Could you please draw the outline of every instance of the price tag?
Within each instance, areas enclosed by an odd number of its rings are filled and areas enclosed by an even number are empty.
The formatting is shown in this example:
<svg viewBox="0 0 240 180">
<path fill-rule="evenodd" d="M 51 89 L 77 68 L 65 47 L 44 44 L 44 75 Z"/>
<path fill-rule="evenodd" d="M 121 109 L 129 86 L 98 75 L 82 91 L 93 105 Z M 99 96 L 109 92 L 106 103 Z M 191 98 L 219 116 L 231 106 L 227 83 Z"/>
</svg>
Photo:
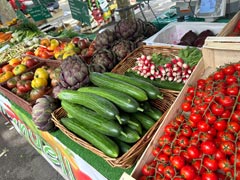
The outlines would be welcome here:
<svg viewBox="0 0 240 180">
<path fill-rule="evenodd" d="M 107 8 L 108 4 L 107 0 L 98 0 L 100 6 L 102 10 L 105 10 Z"/>
</svg>

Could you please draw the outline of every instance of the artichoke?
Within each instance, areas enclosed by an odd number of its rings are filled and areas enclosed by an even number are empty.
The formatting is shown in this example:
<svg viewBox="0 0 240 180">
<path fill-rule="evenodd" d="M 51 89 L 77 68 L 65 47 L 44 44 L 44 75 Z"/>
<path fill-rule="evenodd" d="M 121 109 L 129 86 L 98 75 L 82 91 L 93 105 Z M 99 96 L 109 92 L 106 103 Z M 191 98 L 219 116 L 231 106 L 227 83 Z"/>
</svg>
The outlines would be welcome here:
<svg viewBox="0 0 240 180">
<path fill-rule="evenodd" d="M 60 86 L 66 89 L 77 89 L 88 84 L 89 82 L 89 74 L 87 65 L 84 62 L 79 56 L 75 55 L 67 58 L 62 62 L 60 66 L 61 70 L 60 74 L 59 83 Z"/>
<path fill-rule="evenodd" d="M 32 109 L 32 118 L 37 128 L 43 131 L 53 131 L 57 129 L 55 126 L 54 122 L 51 119 L 51 113 L 60 106 L 60 104 L 58 100 L 48 95 L 44 95 L 43 97 L 37 99 L 35 104 Z"/>
<path fill-rule="evenodd" d="M 118 40 L 117 42 L 116 40 L 112 48 L 113 53 L 115 53 L 118 61 L 121 61 L 123 59 L 130 53 L 135 49 L 134 43 L 130 41 L 126 40 Z"/>
<path fill-rule="evenodd" d="M 143 22 L 141 20 L 131 19 L 122 19 L 114 27 L 117 38 L 122 39 L 134 41 L 137 38 L 143 34 Z"/>
<path fill-rule="evenodd" d="M 98 50 L 104 48 L 108 49 L 109 48 L 110 48 L 112 44 L 116 39 L 115 33 L 112 31 L 108 29 L 107 29 L 102 32 L 97 34 L 96 38 L 95 39 L 95 49 Z"/>
<path fill-rule="evenodd" d="M 153 23 L 149 22 L 142 22 L 144 23 L 143 26 L 143 34 L 146 38 L 150 37 L 158 32 L 158 29 L 157 28 Z"/>
<path fill-rule="evenodd" d="M 92 59 L 91 60 L 91 64 L 90 69 L 91 67 L 96 68 L 100 68 L 100 70 L 94 69 L 91 71 L 104 72 L 111 71 L 113 68 L 117 63 L 116 57 L 114 53 L 110 50 L 104 49 L 103 49 L 96 51 L 93 55 Z"/>
</svg>

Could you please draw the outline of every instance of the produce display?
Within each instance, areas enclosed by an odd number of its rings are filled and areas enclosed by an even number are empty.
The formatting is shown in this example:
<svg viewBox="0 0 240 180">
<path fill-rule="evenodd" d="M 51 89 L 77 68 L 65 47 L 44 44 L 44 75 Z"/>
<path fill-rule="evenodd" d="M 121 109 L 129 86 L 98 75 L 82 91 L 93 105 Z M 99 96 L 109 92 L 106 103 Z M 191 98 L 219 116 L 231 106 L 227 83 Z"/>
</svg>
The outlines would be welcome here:
<svg viewBox="0 0 240 180">
<path fill-rule="evenodd" d="M 172 179 L 185 180 L 201 179 L 205 180 L 230 179 L 240 180 L 240 150 L 239 152 L 240 138 L 239 134 L 240 126 L 240 93 L 239 89 L 240 69 L 240 62 L 230 64 L 220 67 L 206 78 L 201 78 L 196 81 L 196 85 L 189 85 L 184 101 L 179 105 L 181 110 L 163 129 L 163 134 L 158 139 L 152 150 L 152 156 L 147 163 L 143 165 L 141 171 L 142 173 L 139 179 L 143 180 L 148 179 Z"/>
<path fill-rule="evenodd" d="M 163 112 L 153 106 L 150 100 L 160 99 L 164 98 L 160 93 L 159 89 L 153 85 L 143 80 L 123 75 L 116 74 L 109 72 L 102 73 L 94 72 L 90 72 L 89 77 L 90 81 L 93 85 L 81 87 L 77 90 L 72 90 L 66 89 L 59 92 L 58 97 L 61 101 L 61 105 L 68 115 L 60 120 L 65 127 L 81 138 L 87 141 L 110 157 L 116 158 L 123 154 L 135 144 L 161 117 Z"/>
<path fill-rule="evenodd" d="M 205 30 L 203 31 L 199 34 L 197 34 L 191 30 L 190 30 L 186 33 L 185 33 L 178 44 L 179 45 L 193 46 L 198 47 L 202 47 L 204 43 L 206 38 L 209 36 L 215 36 L 215 34 L 210 30 Z"/>
<path fill-rule="evenodd" d="M 134 72 L 138 75 L 148 79 L 153 80 L 159 79 L 162 81 L 171 81 L 179 83 L 185 83 L 190 76 L 196 65 L 201 58 L 202 54 L 200 50 L 196 48 L 192 48 L 188 47 L 187 48 L 179 50 L 178 56 L 171 57 L 162 55 L 160 52 L 160 54 L 154 53 L 150 56 L 145 56 L 147 55 L 142 54 L 140 58 L 139 56 L 136 61 L 136 65 L 129 70 Z"/>
</svg>

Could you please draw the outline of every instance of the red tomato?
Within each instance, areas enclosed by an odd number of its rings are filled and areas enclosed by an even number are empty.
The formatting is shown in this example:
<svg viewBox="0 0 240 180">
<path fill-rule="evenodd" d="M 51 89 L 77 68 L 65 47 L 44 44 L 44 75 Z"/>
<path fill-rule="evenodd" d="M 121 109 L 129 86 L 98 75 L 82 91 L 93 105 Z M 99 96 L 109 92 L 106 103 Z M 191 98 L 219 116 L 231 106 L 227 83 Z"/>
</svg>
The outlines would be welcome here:
<svg viewBox="0 0 240 180">
<path fill-rule="evenodd" d="M 235 72 L 235 66 L 233 65 L 229 65 L 223 68 L 224 75 L 225 74 L 226 75 L 233 75 Z"/>
<path fill-rule="evenodd" d="M 162 152 L 167 155 L 168 155 L 168 156 L 172 154 L 172 150 L 171 146 L 167 144 L 168 145 L 164 145 L 163 149 L 162 147 Z"/>
<path fill-rule="evenodd" d="M 204 102 L 208 103 L 213 101 L 213 96 L 212 95 L 208 95 L 204 97 Z M 211 90 L 212 90 L 212 89 L 211 88 Z"/>
<path fill-rule="evenodd" d="M 187 180 L 193 180 L 194 179 L 196 175 L 195 171 L 196 171 L 193 166 L 187 165 L 183 167 L 182 167 L 180 171 L 181 176 L 182 176 Z"/>
<path fill-rule="evenodd" d="M 206 132 L 210 129 L 210 125 L 205 121 L 202 120 L 198 122 L 197 125 L 198 130 L 202 132 Z"/>
<path fill-rule="evenodd" d="M 220 146 L 220 150 L 227 155 L 231 155 L 234 154 L 235 150 L 235 146 L 233 142 L 227 141 L 225 141 L 221 143 Z"/>
<path fill-rule="evenodd" d="M 217 130 L 213 127 L 211 127 L 207 132 L 208 134 L 214 137 L 217 135 Z"/>
<path fill-rule="evenodd" d="M 226 159 L 226 155 L 220 150 L 218 149 L 214 155 L 215 159 L 219 161 L 220 160 Z"/>
<path fill-rule="evenodd" d="M 210 172 L 204 172 L 202 175 L 202 180 L 218 180 L 218 179 L 217 175 L 213 172 L 209 171 Z"/>
<path fill-rule="evenodd" d="M 158 141 L 158 142 L 161 147 L 166 144 L 170 144 L 172 142 L 173 138 L 171 136 L 167 135 L 164 135 L 160 137 Z"/>
<path fill-rule="evenodd" d="M 187 90 L 187 94 L 188 93 L 192 95 L 194 95 L 195 89 L 195 87 L 191 86 L 193 87 L 189 87 Z"/>
<path fill-rule="evenodd" d="M 235 101 L 234 99 L 233 99 L 229 96 L 224 96 L 219 99 L 219 103 L 225 107 L 232 107 L 234 105 Z"/>
<path fill-rule="evenodd" d="M 185 97 L 185 100 L 191 102 L 192 102 L 193 98 L 193 95 L 189 94 L 188 93 Z"/>
<path fill-rule="evenodd" d="M 157 157 L 158 161 L 163 163 L 167 163 L 169 160 L 169 156 L 163 153 L 160 153 Z"/>
<path fill-rule="evenodd" d="M 159 153 L 161 149 L 161 148 L 157 146 L 158 147 L 153 148 L 152 153 L 155 158 Z"/>
<path fill-rule="evenodd" d="M 175 129 L 173 125 L 169 124 L 165 126 L 164 130 L 165 134 L 170 135 L 175 135 L 176 130 Z"/>
<path fill-rule="evenodd" d="M 183 157 L 178 155 L 174 155 L 174 157 L 173 155 L 171 159 L 171 163 L 176 169 L 180 169 L 185 165 L 185 161 Z"/>
<path fill-rule="evenodd" d="M 228 109 L 226 110 L 225 110 L 221 116 L 221 118 L 229 119 L 231 115 L 231 113 Z"/>
<path fill-rule="evenodd" d="M 227 77 L 226 75 L 226 80 L 225 80 L 227 84 L 231 84 L 239 82 L 238 81 L 237 77 L 233 75 L 228 75 Z"/>
<path fill-rule="evenodd" d="M 220 119 L 214 123 L 214 128 L 219 131 L 223 131 L 227 128 L 227 124 L 226 120 L 222 119 Z"/>
<path fill-rule="evenodd" d="M 201 145 L 201 151 L 206 154 L 210 155 L 214 154 L 217 150 L 216 145 L 211 141 L 204 141 L 206 142 L 202 142 Z"/>
<path fill-rule="evenodd" d="M 189 140 L 186 136 L 180 135 L 177 140 L 177 144 L 181 147 L 187 147 L 189 144 Z"/>
<path fill-rule="evenodd" d="M 223 80 L 224 79 L 224 75 L 223 71 L 220 70 L 220 71 L 215 72 L 213 76 L 213 77 L 215 81 L 219 80 Z"/>
<path fill-rule="evenodd" d="M 175 175 L 175 171 L 174 167 L 170 166 L 166 166 L 164 169 L 164 177 L 172 179 L 170 178 L 173 178 Z"/>
<path fill-rule="evenodd" d="M 193 145 L 192 145 L 187 148 L 187 152 L 190 158 L 195 159 L 199 157 L 200 155 L 199 148 L 197 146 Z"/>
<path fill-rule="evenodd" d="M 208 108 L 208 104 L 206 103 L 202 103 L 198 105 L 197 108 L 202 115 Z"/>
<path fill-rule="evenodd" d="M 219 104 L 213 103 L 215 104 L 212 104 L 210 108 L 213 114 L 216 115 L 221 115 L 224 111 L 225 110 L 223 106 Z"/>
<path fill-rule="evenodd" d="M 234 84 L 233 84 L 229 86 L 228 86 L 226 90 L 226 94 L 228 95 L 237 96 L 239 91 L 239 89 L 238 85 Z"/>
<path fill-rule="evenodd" d="M 202 115 L 198 113 L 191 113 L 189 117 L 190 120 L 196 123 L 202 120 Z"/>
<path fill-rule="evenodd" d="M 227 159 L 222 159 L 218 161 L 218 165 L 219 169 L 226 173 L 227 172 L 229 172 L 231 170 L 232 166 L 229 160 Z"/>
<path fill-rule="evenodd" d="M 233 121 L 235 121 L 239 123 L 240 121 L 240 110 L 237 110 L 232 114 L 231 119 Z"/>
<path fill-rule="evenodd" d="M 213 124 L 217 119 L 217 117 L 215 115 L 208 111 L 208 113 L 207 111 L 204 117 L 205 121 L 206 121 L 210 124 Z"/>
<path fill-rule="evenodd" d="M 202 132 L 200 135 L 199 139 L 203 142 L 208 141 L 212 141 L 213 140 L 213 136 L 206 132 Z"/>
<path fill-rule="evenodd" d="M 157 168 L 157 172 L 158 172 L 163 175 L 164 173 L 165 165 L 162 163 L 158 163 Z"/>
<path fill-rule="evenodd" d="M 236 121 L 232 121 L 228 123 L 228 127 L 227 128 L 230 132 L 237 133 L 239 132 L 240 128 L 239 122 L 238 124 Z"/>
<path fill-rule="evenodd" d="M 174 146 L 173 149 L 173 154 L 177 154 L 176 155 L 180 154 L 181 150 L 181 147 L 179 146 Z"/>
<path fill-rule="evenodd" d="M 198 174 L 203 174 L 206 170 L 202 165 L 201 161 L 203 160 L 193 160 L 192 162 L 192 166 L 200 173 Z"/>
<path fill-rule="evenodd" d="M 237 63 L 235 64 L 234 65 L 236 71 L 240 71 L 240 63 Z"/>
<path fill-rule="evenodd" d="M 191 110 L 191 103 L 187 101 L 186 101 L 182 103 L 181 107 L 183 111 L 188 112 Z"/>
<path fill-rule="evenodd" d="M 218 165 L 217 161 L 213 158 L 211 158 L 207 156 L 205 156 L 203 160 L 203 164 L 208 170 L 215 171 L 218 169 Z"/>
<path fill-rule="evenodd" d="M 150 176 L 154 175 L 155 171 L 155 169 L 147 164 L 145 164 L 142 168 L 141 172 L 142 172 L 143 175 Z"/>
<path fill-rule="evenodd" d="M 229 132 L 224 132 L 221 137 L 221 139 L 220 137 L 221 141 L 234 141 L 235 139 L 235 137 L 233 133 Z"/>
<path fill-rule="evenodd" d="M 184 125 L 182 129 L 181 130 L 181 134 L 185 136 L 190 137 L 192 134 L 192 128 L 188 125 Z"/>
</svg>

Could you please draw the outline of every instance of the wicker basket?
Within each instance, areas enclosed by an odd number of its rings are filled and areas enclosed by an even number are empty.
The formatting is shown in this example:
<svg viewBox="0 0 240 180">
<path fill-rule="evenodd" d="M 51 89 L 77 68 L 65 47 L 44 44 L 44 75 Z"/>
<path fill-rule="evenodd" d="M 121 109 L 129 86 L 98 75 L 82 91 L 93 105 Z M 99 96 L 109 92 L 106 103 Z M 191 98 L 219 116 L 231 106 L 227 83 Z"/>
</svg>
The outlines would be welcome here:
<svg viewBox="0 0 240 180">
<path fill-rule="evenodd" d="M 1 93 L 5 96 L 11 101 L 15 103 L 22 108 L 27 112 L 30 114 L 31 114 L 33 105 L 35 104 L 35 101 L 28 101 L 22 98 L 7 88 L 6 82 L 0 85 L 0 93 Z M 41 62 L 34 66 L 34 67 L 29 69 L 28 71 L 31 71 L 36 69 L 37 68 L 45 65 L 54 67 L 58 67 L 59 65 L 59 63 L 58 62 L 52 63 L 54 62 L 44 62 L 46 63 Z M 51 94 L 52 90 L 52 88 L 49 88 L 46 90 L 46 94 Z"/>
<path fill-rule="evenodd" d="M 155 123 L 153 127 L 147 131 L 145 135 L 132 146 L 130 150 L 121 156 L 117 158 L 111 158 L 107 156 L 102 152 L 74 134 L 67 129 L 60 123 L 60 119 L 66 116 L 66 113 L 63 108 L 59 108 L 52 113 L 52 119 L 57 127 L 65 134 L 71 139 L 80 145 L 91 151 L 104 159 L 113 167 L 129 168 L 135 164 L 140 157 L 150 141 L 158 128 L 161 124 L 168 110 L 175 100 L 179 93 L 178 91 L 173 91 L 164 89 L 160 89 L 164 97 L 164 100 L 155 100 L 151 102 L 153 106 L 164 112 L 163 116 Z M 143 46 L 143 47 L 137 49 L 130 54 L 115 67 L 112 71 L 116 73 L 122 74 L 129 68 L 134 66 L 135 58 L 141 54 L 151 55 L 149 54 L 154 52 L 158 53 L 162 53 L 164 55 L 168 55 L 177 54 L 179 50 L 178 48 L 164 47 Z"/>
</svg>

